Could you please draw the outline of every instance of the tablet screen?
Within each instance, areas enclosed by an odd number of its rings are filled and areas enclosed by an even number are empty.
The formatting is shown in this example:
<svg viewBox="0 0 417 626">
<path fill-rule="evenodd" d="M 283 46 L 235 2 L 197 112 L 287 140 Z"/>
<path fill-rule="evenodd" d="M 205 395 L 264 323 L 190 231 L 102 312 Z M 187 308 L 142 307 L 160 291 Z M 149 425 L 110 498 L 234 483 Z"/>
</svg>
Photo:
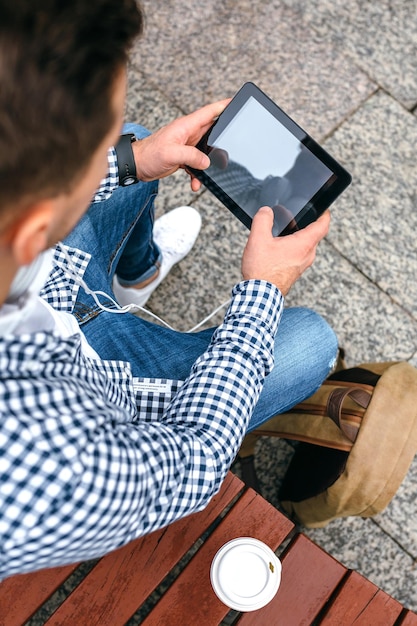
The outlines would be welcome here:
<svg viewBox="0 0 417 626">
<path fill-rule="evenodd" d="M 350 182 L 350 175 L 264 94 L 251 83 L 247 83 L 232 101 L 198 147 L 209 155 L 211 162 L 210 167 L 197 176 L 249 228 L 253 217 L 261 206 L 268 205 L 274 209 L 273 235 L 286 234 L 306 225 L 317 217 Z"/>
<path fill-rule="evenodd" d="M 210 154 L 212 164 L 206 172 L 250 217 L 254 216 L 261 205 L 271 206 L 276 212 L 274 230 L 282 231 L 300 212 L 326 182 L 333 176 L 333 172 L 312 153 L 284 126 L 265 109 L 254 97 L 250 97 L 239 112 L 211 146 L 217 150 Z M 250 129 L 250 132 L 242 132 L 242 129 Z M 280 207 L 285 207 L 286 211 L 280 211 Z"/>
</svg>

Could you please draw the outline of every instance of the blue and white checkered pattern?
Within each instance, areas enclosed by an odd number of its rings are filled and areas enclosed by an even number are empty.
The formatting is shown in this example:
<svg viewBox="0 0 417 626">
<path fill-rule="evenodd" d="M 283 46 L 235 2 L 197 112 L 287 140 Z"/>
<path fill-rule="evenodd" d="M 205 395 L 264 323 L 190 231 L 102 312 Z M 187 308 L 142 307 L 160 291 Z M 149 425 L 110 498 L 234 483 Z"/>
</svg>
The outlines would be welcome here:
<svg viewBox="0 0 417 626">
<path fill-rule="evenodd" d="M 108 172 L 105 178 L 101 181 L 100 186 L 93 198 L 93 202 L 99 202 L 108 199 L 111 195 L 114 190 L 119 184 L 119 178 L 117 160 L 116 152 L 114 147 L 111 147 L 108 152 Z"/>
<path fill-rule="evenodd" d="M 195 363 L 187 381 L 138 380 L 133 378 L 128 363 L 90 360 L 82 353 L 80 336 L 65 338 L 53 333 L 41 332 L 0 338 L 0 546 L 0 579 L 13 574 L 97 557 L 205 506 L 218 490 L 238 450 L 265 378 L 273 366 L 273 345 L 283 306 L 282 296 L 272 285 L 261 281 L 244 281 L 236 286 L 223 324 L 219 326 L 208 349 Z M 56 266 L 44 291 L 45 296 L 58 310 L 71 311 L 77 288 Z M 68 250 L 81 275 L 89 260 L 78 251 Z M 66 263 L 58 253 L 57 262 Z"/>
<path fill-rule="evenodd" d="M 57 310 L 71 312 L 74 308 L 79 288 L 78 284 L 65 269 L 67 261 L 61 247 L 63 244 L 55 248 L 54 257 L 54 266 L 46 284 L 41 291 L 41 296 L 52 306 Z M 71 259 L 73 271 L 77 271 L 82 278 L 91 257 L 91 255 L 87 253 L 65 245 L 65 250 Z"/>
</svg>

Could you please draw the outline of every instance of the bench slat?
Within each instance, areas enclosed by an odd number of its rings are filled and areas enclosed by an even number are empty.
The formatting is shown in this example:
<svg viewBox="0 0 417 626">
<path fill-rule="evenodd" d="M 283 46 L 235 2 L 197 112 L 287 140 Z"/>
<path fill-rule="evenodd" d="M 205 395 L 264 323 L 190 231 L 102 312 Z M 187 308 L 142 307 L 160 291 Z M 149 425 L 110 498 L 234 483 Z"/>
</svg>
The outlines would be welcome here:
<svg viewBox="0 0 417 626">
<path fill-rule="evenodd" d="M 0 625 L 11 626 L 20 626 L 32 616 L 38 609 L 56 590 L 70 575 L 76 569 L 77 564 L 67 566 L 37 571 L 32 573 L 17 575 L 4 580 L 0 585 L 0 602 L 1 606 Z"/>
<path fill-rule="evenodd" d="M 357 572 L 352 571 L 344 582 L 320 624 L 331 626 L 338 623 L 343 623 L 367 626 L 371 623 L 375 626 L 379 624 L 386 626 L 395 623 L 402 610 L 401 604 L 383 592 L 375 585 Z"/>
<path fill-rule="evenodd" d="M 123 625 L 136 611 L 144 601 L 215 519 L 242 489 L 244 484 L 230 473 L 224 482 L 221 490 L 213 499 L 210 505 L 202 511 L 174 523 L 166 528 L 134 541 L 101 559 L 89 574 L 51 617 L 47 622 L 48 626 L 58 626 L 80 624 L 107 626 Z"/>
<path fill-rule="evenodd" d="M 274 599 L 262 609 L 244 614 L 238 622 L 239 626 L 259 626 L 259 624 L 282 624 L 286 626 L 299 626 L 311 624 L 330 597 L 347 572 L 346 568 L 304 535 L 298 535 L 286 551 L 282 559 L 282 578 L 280 587 Z"/>
<path fill-rule="evenodd" d="M 355 625 L 360 626 L 369 626 L 370 622 L 374 626 L 387 626 L 390 624 L 395 624 L 403 608 L 397 601 L 382 590 L 380 588 L 377 593 L 362 613 L 356 620 Z"/>
<path fill-rule="evenodd" d="M 143 626 L 183 626 L 190 623 L 208 626 L 217 626 L 229 610 L 217 597 L 212 589 L 210 579 L 210 568 L 212 560 L 219 548 L 229 540 L 242 536 L 249 536 L 262 540 L 274 550 L 281 544 L 294 527 L 293 523 L 281 514 L 258 494 L 250 489 L 240 499 L 219 526 L 207 540 L 175 582 L 166 592 L 150 614 L 143 622 Z"/>
<path fill-rule="evenodd" d="M 404 612 L 399 622 L 398 621 L 398 625 L 405 626 L 417 626 L 417 614 L 411 611 L 407 610 L 408 611 Z"/>
</svg>

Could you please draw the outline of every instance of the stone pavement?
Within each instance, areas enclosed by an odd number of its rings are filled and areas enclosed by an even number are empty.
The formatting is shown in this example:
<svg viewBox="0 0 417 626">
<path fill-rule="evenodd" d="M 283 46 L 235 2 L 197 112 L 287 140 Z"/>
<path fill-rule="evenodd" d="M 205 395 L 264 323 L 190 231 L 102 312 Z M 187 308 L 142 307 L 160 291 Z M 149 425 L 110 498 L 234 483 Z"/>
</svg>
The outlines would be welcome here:
<svg viewBox="0 0 417 626">
<path fill-rule="evenodd" d="M 331 232 L 320 247 L 316 263 L 291 291 L 286 304 L 313 307 L 331 323 L 347 353 L 348 366 L 367 361 L 405 359 L 417 366 L 417 170 L 416 163 L 417 127 L 417 0 L 256 0 L 144 0 L 147 22 L 144 36 L 135 48 L 131 65 L 126 118 L 155 130 L 168 121 L 212 101 L 233 95 L 249 79 L 257 84 L 317 140 L 325 146 L 353 174 L 353 184 L 333 206 Z M 248 232 L 207 190 L 193 195 L 183 171 L 162 182 L 157 212 L 192 202 L 203 216 L 203 230 L 192 253 L 178 265 L 149 301 L 149 308 L 180 330 L 187 330 L 229 298 L 230 288 L 240 277 L 240 258 Z M 306 533 L 348 567 L 356 569 L 411 609 L 417 611 L 417 458 L 395 498 L 385 511 L 372 519 L 352 518 L 333 522 L 323 529 Z M 257 465 L 265 497 L 278 507 L 279 479 L 290 459 L 291 447 L 283 441 L 263 439 L 257 451 Z M 220 322 L 220 313 L 210 323 Z"/>
</svg>

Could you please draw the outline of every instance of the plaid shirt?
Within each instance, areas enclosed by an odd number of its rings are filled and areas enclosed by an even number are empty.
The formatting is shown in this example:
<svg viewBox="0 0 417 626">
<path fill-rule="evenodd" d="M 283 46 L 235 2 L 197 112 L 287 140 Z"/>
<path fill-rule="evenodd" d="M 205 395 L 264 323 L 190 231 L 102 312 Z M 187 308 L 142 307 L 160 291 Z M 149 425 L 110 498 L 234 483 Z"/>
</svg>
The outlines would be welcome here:
<svg viewBox="0 0 417 626">
<path fill-rule="evenodd" d="M 184 381 L 133 378 L 129 363 L 88 359 L 82 352 L 80 335 L 64 338 L 51 331 L 0 337 L 0 579 L 13 574 L 98 557 L 134 539 L 204 507 L 218 490 L 237 452 L 266 376 L 273 366 L 273 345 L 283 306 L 282 296 L 271 284 L 261 281 L 245 281 L 235 286 L 224 322 L 216 331 L 208 349 L 195 363 L 188 379 Z M 72 311 L 78 287 L 62 270 L 66 260 L 57 253 L 55 267 L 42 294 L 56 310 Z M 81 276 L 90 258 L 76 249 L 68 249 Z"/>
<path fill-rule="evenodd" d="M 93 198 L 93 202 L 99 202 L 108 199 L 111 195 L 114 189 L 118 186 L 119 182 L 117 159 L 115 148 L 111 147 L 108 152 L 107 156 L 108 162 L 108 169 L 107 176 L 101 181 L 100 186 Z"/>
</svg>

